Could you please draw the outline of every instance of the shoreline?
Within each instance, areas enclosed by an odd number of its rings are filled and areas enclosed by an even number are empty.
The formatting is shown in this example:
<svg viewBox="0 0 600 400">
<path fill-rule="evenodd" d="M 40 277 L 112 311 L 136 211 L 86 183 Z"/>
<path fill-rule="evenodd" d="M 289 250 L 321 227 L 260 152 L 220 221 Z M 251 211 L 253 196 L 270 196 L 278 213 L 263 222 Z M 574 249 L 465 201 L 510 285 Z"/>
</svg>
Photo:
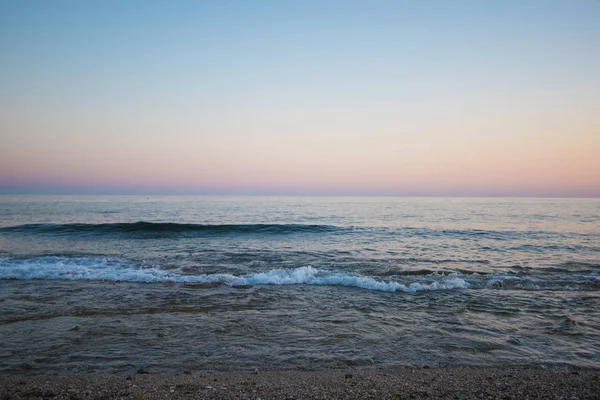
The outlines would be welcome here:
<svg viewBox="0 0 600 400">
<path fill-rule="evenodd" d="M 520 367 L 477 367 L 455 366 L 451 367 L 401 367 L 382 369 L 355 369 L 312 371 L 285 370 L 281 371 L 232 372 L 165 374 L 66 375 L 14 376 L 0 376 L 0 399 L 43 398 L 74 399 L 124 398 L 131 399 L 199 398 L 222 399 L 400 399 L 408 398 L 465 399 L 495 398 L 502 399 L 536 399 L 563 398 L 600 399 L 600 370 L 576 369 L 563 370 Z"/>
</svg>

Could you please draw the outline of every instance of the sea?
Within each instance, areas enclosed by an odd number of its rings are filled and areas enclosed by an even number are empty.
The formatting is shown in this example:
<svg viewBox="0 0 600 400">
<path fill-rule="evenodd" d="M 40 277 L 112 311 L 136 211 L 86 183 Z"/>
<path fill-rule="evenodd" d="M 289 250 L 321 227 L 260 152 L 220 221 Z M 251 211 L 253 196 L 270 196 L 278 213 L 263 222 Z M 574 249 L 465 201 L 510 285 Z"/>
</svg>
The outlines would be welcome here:
<svg viewBox="0 0 600 400">
<path fill-rule="evenodd" d="M 0 375 L 136 373 L 140 371 L 173 373 L 294 369 L 298 370 L 446 366 L 532 366 L 538 368 L 600 368 L 600 199 L 313 197 L 115 196 L 0 196 Z"/>
</svg>

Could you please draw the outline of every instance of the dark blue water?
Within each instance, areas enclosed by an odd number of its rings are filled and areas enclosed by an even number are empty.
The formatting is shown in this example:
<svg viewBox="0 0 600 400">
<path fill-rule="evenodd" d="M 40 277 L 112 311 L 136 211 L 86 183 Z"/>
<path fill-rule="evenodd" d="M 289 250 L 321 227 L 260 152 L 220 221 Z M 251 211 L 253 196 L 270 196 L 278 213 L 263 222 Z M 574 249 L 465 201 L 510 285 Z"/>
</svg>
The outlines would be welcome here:
<svg viewBox="0 0 600 400">
<path fill-rule="evenodd" d="M 130 372 L 142 366 L 155 371 L 312 368 L 438 364 L 495 365 L 534 365 L 600 367 L 600 199 L 459 199 L 256 197 L 120 197 L 0 196 L 0 372 L 13 374 Z"/>
</svg>

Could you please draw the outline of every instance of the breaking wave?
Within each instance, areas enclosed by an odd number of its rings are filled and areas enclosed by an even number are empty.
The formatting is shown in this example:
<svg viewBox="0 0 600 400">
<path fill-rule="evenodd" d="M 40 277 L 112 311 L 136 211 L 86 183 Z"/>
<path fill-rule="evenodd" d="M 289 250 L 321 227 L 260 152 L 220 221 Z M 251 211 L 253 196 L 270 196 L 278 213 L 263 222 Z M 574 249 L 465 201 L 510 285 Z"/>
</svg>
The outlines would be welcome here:
<svg viewBox="0 0 600 400">
<path fill-rule="evenodd" d="M 452 277 L 425 283 L 414 282 L 409 284 L 393 281 L 378 280 L 372 277 L 354 274 L 321 270 L 308 266 L 287 270 L 279 269 L 242 275 L 220 274 L 182 275 L 180 269 L 168 270 L 157 268 L 144 268 L 137 265 L 109 259 L 91 258 L 42 257 L 34 259 L 20 259 L 0 258 L 0 279 L 16 279 L 20 280 L 35 279 L 60 280 L 113 281 L 191 283 L 220 283 L 231 286 L 264 285 L 315 285 L 356 287 L 369 290 L 415 292 L 423 290 L 442 290 L 468 288 L 469 284 L 460 278 Z"/>
<path fill-rule="evenodd" d="M 225 273 L 189 275 L 182 268 L 166 269 L 147 267 L 114 259 L 98 258 L 42 257 L 27 259 L 0 257 L 0 279 L 28 280 L 33 279 L 87 281 L 118 281 L 154 283 L 164 282 L 189 284 L 202 283 L 233 286 L 272 285 L 311 285 L 356 287 L 369 290 L 411 292 L 434 290 L 469 289 L 508 290 L 600 290 L 600 274 L 595 272 L 590 274 L 551 274 L 522 276 L 508 273 L 489 274 L 433 273 L 426 275 L 369 276 L 351 272 L 324 270 L 307 266 L 290 269 L 277 269 L 240 275 L 224 274 Z"/>
</svg>

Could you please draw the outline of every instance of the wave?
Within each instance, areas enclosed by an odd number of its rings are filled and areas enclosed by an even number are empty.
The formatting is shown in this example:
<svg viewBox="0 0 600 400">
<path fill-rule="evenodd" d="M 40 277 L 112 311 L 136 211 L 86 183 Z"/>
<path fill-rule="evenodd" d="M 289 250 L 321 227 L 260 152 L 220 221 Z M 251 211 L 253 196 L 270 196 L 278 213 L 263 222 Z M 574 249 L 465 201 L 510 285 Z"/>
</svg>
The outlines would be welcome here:
<svg viewBox="0 0 600 400">
<path fill-rule="evenodd" d="M 29 224 L 1 227 L 0 234 L 53 236 L 66 237 L 70 236 L 87 237 L 118 237 L 135 238 L 192 237 L 227 235 L 250 235 L 255 234 L 278 235 L 301 234 L 329 234 L 356 233 L 379 234 L 396 238 L 424 238 L 428 239 L 449 238 L 471 241 L 516 241 L 527 238 L 559 240 L 568 237 L 600 238 L 599 234 L 545 232 L 541 231 L 504 231 L 469 229 L 441 229 L 406 227 L 394 227 L 340 226 L 317 224 L 298 224 L 294 223 L 284 224 L 265 223 L 251 224 L 206 224 L 140 221 L 129 223 L 105 223 Z M 579 250 L 600 251 L 598 247 L 566 246 L 549 245 L 539 246 L 528 244 L 511 248 L 517 251 L 529 251 L 538 249 L 549 250 Z M 444 261 L 431 260 L 431 263 Z"/>
<path fill-rule="evenodd" d="M 64 236 L 75 235 L 113 235 L 122 236 L 126 235 L 149 236 L 183 235 L 238 234 L 281 234 L 330 232 L 343 229 L 334 226 L 326 225 L 280 224 L 194 224 L 149 222 L 142 221 L 133 223 L 113 223 L 93 224 L 81 223 L 59 224 L 27 224 L 0 228 L 0 233 L 38 235 L 60 235 Z"/>
<path fill-rule="evenodd" d="M 41 257 L 26 259 L 0 257 L 0 279 L 31 280 L 118 281 L 156 283 L 207 284 L 211 286 L 222 284 L 234 287 L 260 285 L 310 285 L 355 287 L 370 290 L 411 293 L 432 290 L 471 289 L 506 290 L 561 290 L 565 291 L 600 290 L 600 275 L 596 272 L 589 274 L 553 274 L 521 276 L 507 273 L 489 274 L 434 273 L 422 275 L 372 276 L 363 275 L 352 272 L 324 270 L 307 266 L 290 269 L 277 269 L 240 275 L 226 274 L 222 273 L 189 275 L 183 267 L 167 270 L 155 267 L 148 267 L 115 259 L 96 258 Z"/>
<path fill-rule="evenodd" d="M 415 292 L 425 290 L 442 290 L 468 288 L 469 286 L 464 280 L 454 277 L 426 283 L 413 282 L 407 285 L 400 282 L 379 280 L 372 277 L 354 274 L 321 270 L 308 266 L 287 270 L 279 269 L 237 276 L 230 274 L 183 275 L 181 269 L 165 270 L 154 267 L 144 268 L 138 265 L 111 259 L 91 258 L 42 257 L 34 259 L 22 259 L 0 258 L 0 279 L 28 280 L 33 279 L 58 280 L 107 281 L 151 282 L 190 283 L 220 283 L 230 286 L 275 285 L 313 285 L 357 287 L 369 290 Z"/>
</svg>

